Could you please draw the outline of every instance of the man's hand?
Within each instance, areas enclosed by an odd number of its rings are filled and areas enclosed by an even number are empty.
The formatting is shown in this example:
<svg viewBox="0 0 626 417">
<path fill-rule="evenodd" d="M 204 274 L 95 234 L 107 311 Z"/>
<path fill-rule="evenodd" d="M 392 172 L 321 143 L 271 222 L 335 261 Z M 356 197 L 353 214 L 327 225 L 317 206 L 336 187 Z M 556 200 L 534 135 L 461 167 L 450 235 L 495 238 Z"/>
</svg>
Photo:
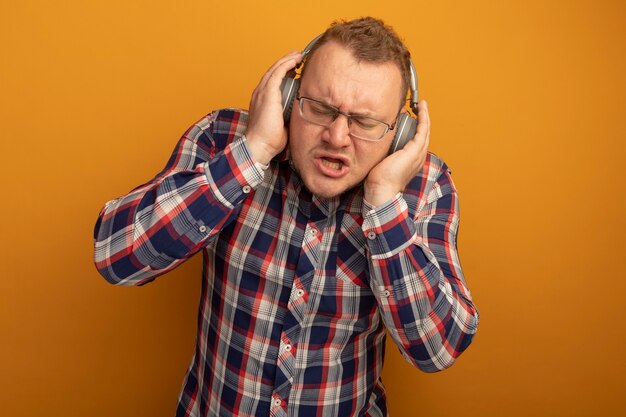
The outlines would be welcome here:
<svg viewBox="0 0 626 417">
<path fill-rule="evenodd" d="M 413 177 L 422 169 L 428 151 L 430 128 L 430 121 L 426 102 L 423 100 L 418 103 L 418 125 L 415 136 L 401 149 L 386 157 L 369 172 L 364 184 L 365 193 L 364 197 L 367 202 L 376 207 L 390 200 L 399 192 L 403 192 L 405 188 Z"/>
<path fill-rule="evenodd" d="M 249 122 L 245 134 L 255 161 L 265 165 L 286 147 L 288 135 L 284 122 L 281 101 L 281 83 L 287 72 L 298 64 L 302 59 L 302 54 L 298 51 L 293 51 L 280 59 L 266 72 L 253 92 L 249 108 Z"/>
</svg>

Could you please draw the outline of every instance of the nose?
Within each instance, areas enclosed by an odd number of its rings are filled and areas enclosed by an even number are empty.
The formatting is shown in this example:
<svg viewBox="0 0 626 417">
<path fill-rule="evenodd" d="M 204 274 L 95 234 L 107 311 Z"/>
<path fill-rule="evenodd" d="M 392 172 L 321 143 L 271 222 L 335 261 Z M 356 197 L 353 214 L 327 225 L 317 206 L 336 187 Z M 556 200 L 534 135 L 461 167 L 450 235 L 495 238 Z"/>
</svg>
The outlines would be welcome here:
<svg viewBox="0 0 626 417">
<path fill-rule="evenodd" d="M 326 130 L 327 134 L 322 136 L 325 140 L 325 141 L 336 147 L 344 147 L 350 145 L 351 139 L 349 133 L 349 123 L 348 119 L 345 115 L 339 114 L 337 117 Z"/>
</svg>

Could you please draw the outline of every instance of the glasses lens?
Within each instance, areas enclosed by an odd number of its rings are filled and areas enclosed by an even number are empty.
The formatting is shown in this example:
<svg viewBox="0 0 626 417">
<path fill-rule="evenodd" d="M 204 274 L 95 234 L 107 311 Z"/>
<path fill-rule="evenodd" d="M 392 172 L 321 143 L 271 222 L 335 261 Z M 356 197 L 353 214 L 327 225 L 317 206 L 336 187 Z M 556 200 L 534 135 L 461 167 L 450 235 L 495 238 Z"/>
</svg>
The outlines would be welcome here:
<svg viewBox="0 0 626 417">
<path fill-rule="evenodd" d="M 351 116 L 350 134 L 358 138 L 373 141 L 381 139 L 387 131 L 388 129 L 386 124 L 371 118 L 359 116 Z"/>
<path fill-rule="evenodd" d="M 336 109 L 322 103 L 305 98 L 300 98 L 300 108 L 301 108 L 303 117 L 307 120 L 313 123 L 324 126 L 330 126 L 336 117 Z"/>
<path fill-rule="evenodd" d="M 339 114 L 346 114 L 340 113 L 338 109 L 324 103 L 304 97 L 299 97 L 299 105 L 302 117 L 309 122 L 323 126 L 328 127 L 332 124 Z M 370 141 L 378 141 L 385 135 L 388 130 L 388 125 L 380 121 L 368 117 L 355 115 L 349 115 L 349 130 L 351 135 L 357 138 Z"/>
</svg>

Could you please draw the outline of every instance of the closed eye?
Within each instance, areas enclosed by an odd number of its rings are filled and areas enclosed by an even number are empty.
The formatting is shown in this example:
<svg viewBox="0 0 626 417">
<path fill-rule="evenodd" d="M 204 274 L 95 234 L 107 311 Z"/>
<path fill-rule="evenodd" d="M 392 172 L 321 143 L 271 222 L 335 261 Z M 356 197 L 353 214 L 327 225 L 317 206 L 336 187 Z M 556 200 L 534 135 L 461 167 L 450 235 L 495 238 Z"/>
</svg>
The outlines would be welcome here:
<svg viewBox="0 0 626 417">
<path fill-rule="evenodd" d="M 320 103 L 312 102 L 310 102 L 310 108 L 312 112 L 316 115 L 325 116 L 334 116 L 336 112 L 334 108 L 324 105 Z"/>
<path fill-rule="evenodd" d="M 367 117 L 358 117 L 352 116 L 352 122 L 356 124 L 359 128 L 366 130 L 369 130 L 377 128 L 379 124 L 379 122 Z"/>
</svg>

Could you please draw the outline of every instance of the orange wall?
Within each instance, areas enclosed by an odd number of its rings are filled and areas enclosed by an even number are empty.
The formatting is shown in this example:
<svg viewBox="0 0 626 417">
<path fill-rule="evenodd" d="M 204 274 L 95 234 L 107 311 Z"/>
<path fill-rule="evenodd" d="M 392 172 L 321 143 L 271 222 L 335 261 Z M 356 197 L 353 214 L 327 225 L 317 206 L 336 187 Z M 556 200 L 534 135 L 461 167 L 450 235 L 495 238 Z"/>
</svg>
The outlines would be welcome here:
<svg viewBox="0 0 626 417">
<path fill-rule="evenodd" d="M 625 149 L 626 6 L 620 1 L 370 1 L 264 2 L 73 0 L 62 1 L 25 0 L 0 2 L 0 128 L 2 151 L 0 321 L 0 402 L 3 416 L 171 416 L 192 350 L 199 288 L 199 259 L 195 259 L 158 281 L 142 288 L 116 288 L 105 283 L 92 266 L 92 229 L 101 205 L 151 177 L 163 166 L 176 140 L 188 126 L 212 109 L 227 106 L 247 106 L 250 93 L 267 67 L 284 52 L 301 48 L 335 18 L 375 14 L 393 24 L 412 50 L 420 78 L 420 96 L 429 100 L 432 122 L 431 147 L 451 165 L 461 196 L 462 222 L 459 245 L 465 272 L 483 318 L 475 342 L 452 369 L 430 376 L 411 369 L 390 345 L 385 376 L 394 416 L 618 416 L 623 408 L 625 361 L 623 242 L 625 205 L 623 164 Z"/>
</svg>

